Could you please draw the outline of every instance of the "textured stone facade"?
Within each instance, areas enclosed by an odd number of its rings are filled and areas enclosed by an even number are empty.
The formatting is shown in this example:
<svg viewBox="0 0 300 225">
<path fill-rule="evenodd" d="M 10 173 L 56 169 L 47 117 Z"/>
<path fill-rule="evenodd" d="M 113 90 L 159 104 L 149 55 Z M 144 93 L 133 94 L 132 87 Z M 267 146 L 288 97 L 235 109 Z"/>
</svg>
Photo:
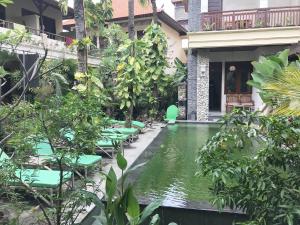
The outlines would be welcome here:
<svg viewBox="0 0 300 225">
<path fill-rule="evenodd" d="M 200 51 L 198 52 L 197 63 L 197 120 L 200 121 L 206 121 L 208 120 L 209 108 L 209 59 L 205 54 Z"/>
<path fill-rule="evenodd" d="M 179 115 L 179 119 L 186 119 L 186 111 L 187 95 L 186 97 L 187 87 L 186 82 L 183 82 L 179 84 L 178 89 L 178 99 Z"/>
<path fill-rule="evenodd" d="M 187 119 L 190 120 L 196 120 L 197 104 L 197 51 L 195 50 L 189 50 L 188 57 L 188 69 L 187 88 Z"/>
</svg>

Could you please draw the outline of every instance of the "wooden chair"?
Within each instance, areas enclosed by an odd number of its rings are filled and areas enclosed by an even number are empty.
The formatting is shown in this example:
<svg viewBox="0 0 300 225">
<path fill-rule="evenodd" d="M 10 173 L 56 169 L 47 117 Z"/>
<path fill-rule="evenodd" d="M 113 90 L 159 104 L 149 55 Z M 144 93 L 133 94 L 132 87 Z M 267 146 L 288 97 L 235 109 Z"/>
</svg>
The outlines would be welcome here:
<svg viewBox="0 0 300 225">
<path fill-rule="evenodd" d="M 226 112 L 228 113 L 232 111 L 234 107 L 235 108 L 243 108 L 243 107 L 240 102 L 240 96 L 237 94 L 227 94 L 226 97 Z"/>
<path fill-rule="evenodd" d="M 240 97 L 240 102 L 243 107 L 243 109 L 249 109 L 251 111 L 255 110 L 254 109 L 254 101 L 252 99 L 252 95 L 250 94 L 242 94 Z"/>
</svg>

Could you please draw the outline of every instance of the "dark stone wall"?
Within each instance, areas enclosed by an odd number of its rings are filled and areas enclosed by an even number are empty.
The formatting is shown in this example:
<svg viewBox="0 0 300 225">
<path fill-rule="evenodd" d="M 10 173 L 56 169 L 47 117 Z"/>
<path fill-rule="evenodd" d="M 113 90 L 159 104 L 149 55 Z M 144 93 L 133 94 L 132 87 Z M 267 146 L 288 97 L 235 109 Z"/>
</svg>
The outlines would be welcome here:
<svg viewBox="0 0 300 225">
<path fill-rule="evenodd" d="M 188 55 L 188 68 L 187 89 L 187 100 L 188 98 L 187 107 L 187 119 L 190 120 L 196 120 L 197 104 L 197 50 L 189 50 Z M 201 0 L 189 0 L 189 6 L 188 4 L 189 9 L 188 18 L 188 28 L 189 32 L 198 31 L 200 30 L 201 18 L 200 16 L 201 12 Z"/>
</svg>

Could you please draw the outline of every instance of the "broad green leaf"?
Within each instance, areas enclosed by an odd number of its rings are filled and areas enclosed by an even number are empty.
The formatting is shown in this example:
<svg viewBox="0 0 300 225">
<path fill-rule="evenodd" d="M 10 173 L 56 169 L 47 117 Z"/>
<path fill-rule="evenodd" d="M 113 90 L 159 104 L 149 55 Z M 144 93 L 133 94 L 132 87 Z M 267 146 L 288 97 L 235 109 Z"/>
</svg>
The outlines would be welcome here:
<svg viewBox="0 0 300 225">
<path fill-rule="evenodd" d="M 117 163 L 118 165 L 121 170 L 125 170 L 127 166 L 127 162 L 123 155 L 119 152 L 117 154 Z"/>
<path fill-rule="evenodd" d="M 100 88 L 103 89 L 104 87 L 102 83 L 97 77 L 93 76 L 92 75 L 91 80 L 92 82 Z"/>
<path fill-rule="evenodd" d="M 135 196 L 134 195 L 132 188 L 129 188 L 128 193 L 128 198 L 127 213 L 134 222 L 130 224 L 137 224 L 137 223 L 139 220 L 140 213 L 140 209 L 139 204 Z"/>
<path fill-rule="evenodd" d="M 281 61 L 284 67 L 286 67 L 288 64 L 288 58 L 290 51 L 289 49 L 285 49 L 285 50 L 279 53 L 278 57 Z"/>
<path fill-rule="evenodd" d="M 130 56 L 129 59 L 129 64 L 132 65 L 134 64 L 135 60 L 135 58 Z"/>
<path fill-rule="evenodd" d="M 87 90 L 87 86 L 83 84 L 77 84 L 79 85 L 75 86 L 75 89 L 79 91 L 80 92 L 85 92 Z"/>
<path fill-rule="evenodd" d="M 150 224 L 148 225 L 159 225 L 160 219 L 159 215 L 157 214 L 155 214 L 151 219 Z"/>
<path fill-rule="evenodd" d="M 86 78 L 86 74 L 80 72 L 76 72 L 74 76 L 75 79 L 79 81 L 85 78 Z"/>
<path fill-rule="evenodd" d="M 274 71 L 274 68 L 271 66 L 267 64 L 269 63 L 264 63 L 252 62 L 252 64 L 255 70 L 261 74 L 265 76 L 272 76 Z"/>
<path fill-rule="evenodd" d="M 139 222 L 142 223 L 153 214 L 154 211 L 161 206 L 162 202 L 162 199 L 158 199 L 154 201 L 149 204 L 143 211 Z"/>
<path fill-rule="evenodd" d="M 120 107 L 120 109 L 123 109 L 125 107 L 125 103 L 126 102 L 122 101 Z"/>
<path fill-rule="evenodd" d="M 117 178 L 115 173 L 113 169 L 111 168 L 109 171 L 109 172 L 106 177 L 107 177 L 106 182 L 106 193 L 109 199 L 112 200 L 113 197 L 116 192 L 117 188 Z"/>
</svg>

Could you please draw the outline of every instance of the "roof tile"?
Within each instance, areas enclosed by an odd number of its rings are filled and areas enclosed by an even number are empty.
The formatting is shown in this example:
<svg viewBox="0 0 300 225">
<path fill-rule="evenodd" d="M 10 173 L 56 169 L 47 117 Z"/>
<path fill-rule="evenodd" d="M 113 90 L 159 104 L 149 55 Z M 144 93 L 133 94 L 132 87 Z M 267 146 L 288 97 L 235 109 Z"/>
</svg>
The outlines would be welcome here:
<svg viewBox="0 0 300 225">
<path fill-rule="evenodd" d="M 128 17 L 128 1 L 126 0 L 112 0 L 113 16 L 114 20 L 115 18 L 119 18 Z M 134 0 L 135 4 L 135 16 L 147 14 L 154 12 L 152 10 L 151 3 L 146 6 L 142 6 L 139 2 L 139 0 Z"/>
</svg>

